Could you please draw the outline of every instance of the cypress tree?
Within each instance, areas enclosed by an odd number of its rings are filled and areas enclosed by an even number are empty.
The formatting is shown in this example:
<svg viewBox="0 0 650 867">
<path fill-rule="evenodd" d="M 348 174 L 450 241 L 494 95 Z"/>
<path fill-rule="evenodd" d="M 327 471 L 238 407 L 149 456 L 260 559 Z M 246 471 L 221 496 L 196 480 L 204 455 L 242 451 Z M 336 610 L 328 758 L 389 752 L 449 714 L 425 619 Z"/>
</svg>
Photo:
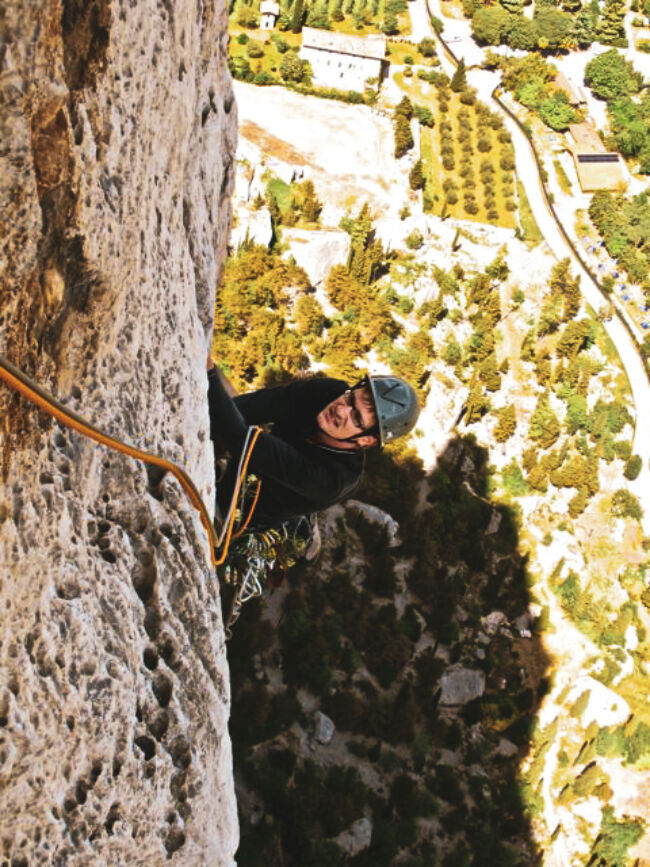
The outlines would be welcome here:
<svg viewBox="0 0 650 867">
<path fill-rule="evenodd" d="M 605 0 L 605 6 L 596 28 L 596 37 L 601 43 L 614 45 L 619 43 L 627 45 L 627 41 L 625 36 L 624 21 L 625 10 L 624 5 L 620 0 Z"/>
<path fill-rule="evenodd" d="M 422 160 L 418 160 L 414 165 L 409 174 L 409 185 L 412 190 L 418 190 L 424 188 L 425 180 L 422 168 Z"/>
<path fill-rule="evenodd" d="M 394 110 L 394 116 L 396 119 L 399 115 L 403 115 L 409 121 L 413 116 L 413 106 L 408 96 L 405 95 L 401 100 Z"/>
<path fill-rule="evenodd" d="M 494 433 L 495 439 L 499 442 L 505 442 L 514 434 L 516 427 L 516 416 L 515 409 L 513 404 L 509 404 L 501 409 L 498 413 L 498 423 Z"/>
<path fill-rule="evenodd" d="M 304 14 L 304 4 L 303 0 L 295 0 L 293 9 L 291 29 L 293 33 L 300 33 L 302 29 Z"/>
<path fill-rule="evenodd" d="M 394 128 L 395 151 L 394 154 L 398 159 L 404 155 L 407 151 L 413 147 L 414 143 L 411 129 L 409 121 L 403 114 L 398 114 L 395 119 Z"/>
<path fill-rule="evenodd" d="M 457 66 L 450 83 L 450 86 L 453 91 L 459 93 L 467 89 L 466 72 L 465 63 L 462 57 Z"/>
</svg>

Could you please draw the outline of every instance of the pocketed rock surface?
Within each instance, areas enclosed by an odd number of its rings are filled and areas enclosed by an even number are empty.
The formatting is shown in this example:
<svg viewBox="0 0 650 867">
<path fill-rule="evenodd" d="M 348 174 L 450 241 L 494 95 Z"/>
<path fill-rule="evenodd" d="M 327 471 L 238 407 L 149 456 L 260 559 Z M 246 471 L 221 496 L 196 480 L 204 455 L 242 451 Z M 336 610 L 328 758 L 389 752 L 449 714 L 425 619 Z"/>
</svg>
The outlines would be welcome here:
<svg viewBox="0 0 650 867">
<path fill-rule="evenodd" d="M 224 261 L 237 121 L 226 61 L 226 8 L 203 0 L 22 0 L 9 0 L 0 11 L 0 352 L 73 409 L 110 434 L 183 464 L 211 507 L 214 494 L 208 432 L 205 367 L 215 287 Z M 52 421 L 0 383 L 0 865 L 231 865 L 238 837 L 228 730 L 229 688 L 220 605 L 204 528 L 175 479 L 94 444 Z"/>
</svg>

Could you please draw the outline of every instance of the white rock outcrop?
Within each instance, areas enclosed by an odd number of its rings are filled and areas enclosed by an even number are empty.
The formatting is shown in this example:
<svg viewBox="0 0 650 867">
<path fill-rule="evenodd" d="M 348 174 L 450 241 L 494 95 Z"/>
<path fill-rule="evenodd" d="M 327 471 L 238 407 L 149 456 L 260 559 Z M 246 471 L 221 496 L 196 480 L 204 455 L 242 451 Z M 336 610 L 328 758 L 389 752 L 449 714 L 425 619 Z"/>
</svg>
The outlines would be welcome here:
<svg viewBox="0 0 650 867">
<path fill-rule="evenodd" d="M 0 352 L 95 425 L 127 441 L 184 464 L 209 504 L 213 496 L 213 467 L 208 431 L 205 366 L 217 280 L 225 257 L 237 120 L 226 60 L 226 7 L 193 0 L 128 2 L 124 0 L 16 0 L 2 6 L 0 38 Z M 232 865 L 238 836 L 228 732 L 229 684 L 218 590 L 210 565 L 205 531 L 176 481 L 61 428 L 0 382 L 0 610 L 0 832 L 3 864 Z"/>
<path fill-rule="evenodd" d="M 333 265 L 346 264 L 350 246 L 350 236 L 344 231 L 333 230 L 325 232 L 321 230 L 311 230 L 283 227 L 282 235 L 283 241 L 288 247 L 285 256 L 293 256 L 297 264 L 305 270 L 313 286 L 317 286 L 325 281 Z"/>
</svg>

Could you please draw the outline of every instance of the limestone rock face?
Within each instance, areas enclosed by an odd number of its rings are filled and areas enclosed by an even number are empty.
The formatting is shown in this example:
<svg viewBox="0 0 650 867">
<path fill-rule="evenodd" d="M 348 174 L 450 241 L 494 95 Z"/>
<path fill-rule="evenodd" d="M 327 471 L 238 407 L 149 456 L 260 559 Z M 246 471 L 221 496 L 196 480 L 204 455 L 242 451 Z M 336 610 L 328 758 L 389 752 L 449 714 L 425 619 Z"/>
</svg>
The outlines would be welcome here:
<svg viewBox="0 0 650 867">
<path fill-rule="evenodd" d="M 131 443 L 183 464 L 210 505 L 214 495 L 206 402 L 205 366 L 215 288 L 225 255 L 237 117 L 226 62 L 226 7 L 201 0 L 28 0 L 8 0 L 0 15 L 0 352 L 94 424 Z M 210 568 L 206 534 L 177 482 L 60 427 L 0 383 L 0 611 L 0 861 L 13 864 L 231 865 L 238 840 L 228 731 L 229 689 L 218 588 Z"/>
</svg>

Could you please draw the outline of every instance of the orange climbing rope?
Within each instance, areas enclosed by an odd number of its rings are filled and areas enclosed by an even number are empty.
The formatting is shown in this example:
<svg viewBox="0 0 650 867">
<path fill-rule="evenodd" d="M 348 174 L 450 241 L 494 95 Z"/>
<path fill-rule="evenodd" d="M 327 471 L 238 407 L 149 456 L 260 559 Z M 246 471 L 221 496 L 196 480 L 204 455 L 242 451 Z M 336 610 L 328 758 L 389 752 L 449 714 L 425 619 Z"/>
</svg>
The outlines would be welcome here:
<svg viewBox="0 0 650 867">
<path fill-rule="evenodd" d="M 184 468 L 174 462 L 129 445 L 108 435 L 91 424 L 76 413 L 63 405 L 30 377 L 7 360 L 4 356 L 0 355 L 0 378 L 34 404 L 61 423 L 88 438 L 105 446 L 128 456 L 171 472 L 178 480 L 193 506 L 199 511 L 201 521 L 209 537 L 212 567 L 220 566 L 226 559 L 230 542 L 235 513 L 234 505 L 242 483 L 254 445 L 261 431 L 256 427 L 246 450 L 241 471 L 238 475 L 224 547 L 219 558 L 217 552 L 220 541 L 207 509 L 196 486 Z M 249 522 L 259 494 L 259 486 L 258 491 L 242 532 Z"/>
</svg>

